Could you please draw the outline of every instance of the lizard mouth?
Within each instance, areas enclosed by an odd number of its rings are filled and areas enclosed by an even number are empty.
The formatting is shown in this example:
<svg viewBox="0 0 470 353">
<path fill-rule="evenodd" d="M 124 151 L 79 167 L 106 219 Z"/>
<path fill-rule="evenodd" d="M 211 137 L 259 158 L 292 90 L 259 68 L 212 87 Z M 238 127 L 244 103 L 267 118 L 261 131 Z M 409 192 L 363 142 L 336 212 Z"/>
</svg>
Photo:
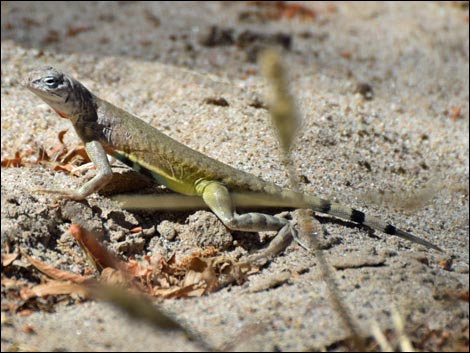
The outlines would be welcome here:
<svg viewBox="0 0 470 353">
<path fill-rule="evenodd" d="M 55 109 L 54 110 L 61 118 L 68 119 L 68 116 L 66 114 Z"/>
</svg>

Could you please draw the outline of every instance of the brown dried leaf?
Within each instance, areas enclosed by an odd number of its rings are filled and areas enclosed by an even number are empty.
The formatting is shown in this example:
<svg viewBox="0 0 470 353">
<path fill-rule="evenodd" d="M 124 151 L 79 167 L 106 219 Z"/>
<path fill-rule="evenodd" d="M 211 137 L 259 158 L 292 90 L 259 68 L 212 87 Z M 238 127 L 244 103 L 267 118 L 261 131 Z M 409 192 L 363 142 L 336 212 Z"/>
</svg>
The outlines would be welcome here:
<svg viewBox="0 0 470 353">
<path fill-rule="evenodd" d="M 132 228 L 130 231 L 130 233 L 137 233 L 142 232 L 143 228 L 139 226 L 139 227 Z"/>
<path fill-rule="evenodd" d="M 67 130 L 63 130 L 58 133 L 59 144 L 48 152 L 41 146 L 34 148 L 27 147 L 23 152 L 15 152 L 15 158 L 2 158 L 1 163 L 1 167 L 21 167 L 31 165 L 35 165 L 41 162 L 50 162 L 59 160 L 64 157 L 60 165 L 56 166 L 54 170 L 60 170 L 70 172 L 70 169 L 74 167 L 67 164 L 73 158 L 78 156 L 86 163 L 89 159 L 83 146 L 76 147 L 69 151 L 67 147 L 64 144 L 63 138 Z M 25 162 L 23 159 L 30 156 L 36 156 L 36 162 Z"/>
<path fill-rule="evenodd" d="M 77 146 L 68 151 L 67 150 L 63 153 L 60 155 L 61 159 L 61 163 L 66 164 L 74 160 L 78 159 L 82 163 L 86 163 L 90 162 L 90 160 L 89 156 L 88 156 L 84 146 Z"/>
<path fill-rule="evenodd" d="M 137 277 L 144 277 L 153 272 L 154 268 L 151 266 L 146 267 L 143 265 L 134 260 L 129 260 L 128 264 L 127 262 L 127 267 L 126 272 L 132 276 Z"/>
<path fill-rule="evenodd" d="M 316 11 L 301 4 L 289 3 L 282 1 L 252 1 L 251 4 L 257 7 L 257 9 L 245 11 L 241 13 L 242 19 L 251 18 L 260 21 L 277 21 L 283 19 L 292 20 L 290 19 L 296 18 L 302 21 L 313 21 L 316 17 Z"/>
<path fill-rule="evenodd" d="M 27 300 L 36 296 L 30 287 L 24 286 L 20 288 L 19 293 L 21 299 L 23 300 Z"/>
<path fill-rule="evenodd" d="M 61 145 L 64 145 L 64 140 L 63 142 L 64 137 L 68 130 L 61 130 L 58 134 L 58 139 Z"/>
<path fill-rule="evenodd" d="M 36 334 L 36 332 L 32 326 L 28 325 L 25 325 L 21 327 L 22 332 L 30 334 Z"/>
<path fill-rule="evenodd" d="M 4 266 L 5 267 L 10 265 L 19 255 L 19 251 L 18 251 L 14 253 L 4 254 L 1 255 L 2 266 Z"/>
<path fill-rule="evenodd" d="M 197 272 L 192 270 L 190 270 L 186 275 L 183 281 L 183 287 L 187 287 L 189 286 L 196 285 L 203 281 L 203 277 L 201 272 Z"/>
<path fill-rule="evenodd" d="M 19 152 L 15 152 L 15 157 L 13 158 L 2 157 L 1 162 L 1 167 L 17 167 L 24 166 L 21 154 Z"/>
<path fill-rule="evenodd" d="M 178 287 L 174 287 L 167 289 L 155 289 L 152 294 L 155 296 L 161 297 L 167 299 L 173 299 L 189 297 L 193 297 L 202 296 L 205 292 L 205 288 L 198 288 L 198 284 L 193 284 L 182 288 Z"/>
<path fill-rule="evenodd" d="M 49 162 L 51 159 L 50 155 L 47 152 L 43 147 L 38 147 L 37 152 L 37 161 L 38 163 L 42 161 L 44 161 Z"/>
<path fill-rule="evenodd" d="M 22 252 L 22 255 L 37 269 L 41 272 L 53 279 L 60 280 L 69 280 L 75 283 L 83 283 L 90 279 L 83 276 L 62 271 L 52 266 L 41 261 L 35 259 L 31 257 L 24 252 Z"/>
<path fill-rule="evenodd" d="M 203 258 L 208 258 L 216 256 L 219 252 L 220 251 L 216 248 L 212 246 L 208 246 L 208 247 L 202 250 L 197 250 L 193 252 L 187 256 L 181 259 L 178 265 L 186 269 L 188 268 L 191 269 L 195 269 L 191 266 L 195 266 L 198 264 L 196 263 L 192 265 L 191 264 L 194 258 L 197 258 L 196 262 Z M 171 260 L 175 260 L 173 256 Z"/>
<path fill-rule="evenodd" d="M 205 269 L 201 274 L 202 279 L 206 284 L 206 292 L 211 292 L 215 291 L 220 287 L 217 273 L 216 272 L 216 268 L 213 261 L 208 261 L 208 265 Z"/>
<path fill-rule="evenodd" d="M 24 317 L 27 316 L 31 315 L 34 311 L 30 309 L 24 309 L 18 312 L 19 315 Z"/>
<path fill-rule="evenodd" d="M 205 271 L 208 266 L 210 265 L 208 260 L 197 257 L 191 257 L 189 260 L 189 261 L 186 266 L 188 270 L 197 272 L 201 272 Z"/>
<path fill-rule="evenodd" d="M 450 115 L 453 120 L 456 120 L 462 117 L 461 111 L 461 107 L 459 106 L 455 106 L 457 107 L 452 107 L 451 110 Z"/>
<path fill-rule="evenodd" d="M 219 279 L 220 276 L 224 278 L 223 284 L 225 285 L 237 280 L 231 276 L 227 276 L 227 273 L 231 273 L 230 266 L 231 268 L 232 263 L 228 264 L 227 259 L 219 257 L 214 257 L 206 259 L 198 258 L 193 258 L 188 265 L 188 272 L 183 281 L 183 286 L 187 286 L 199 283 L 205 283 L 206 293 L 215 291 L 221 287 L 222 283 Z"/>
<path fill-rule="evenodd" d="M 28 295 L 26 298 L 22 296 L 25 300 L 29 299 L 33 297 L 44 297 L 49 295 L 72 294 L 77 294 L 83 297 L 88 297 L 88 293 L 85 286 L 74 283 L 59 281 L 50 281 L 50 282 L 43 284 L 38 285 L 30 289 Z"/>
<path fill-rule="evenodd" d="M 129 281 L 129 280 L 128 276 L 121 271 L 108 267 L 101 272 L 101 276 L 100 278 L 103 283 L 114 286 L 123 287 L 128 287 Z"/>
<path fill-rule="evenodd" d="M 279 11 L 280 16 L 287 19 L 298 18 L 305 21 L 307 20 L 312 21 L 316 18 L 316 13 L 311 9 L 299 4 L 288 4 L 279 2 L 275 4 L 277 4 Z"/>
<path fill-rule="evenodd" d="M 52 169 L 55 171 L 63 171 L 68 173 L 72 173 L 72 170 L 76 167 L 70 164 L 65 164 L 67 165 L 57 165 Z"/>
<path fill-rule="evenodd" d="M 5 277 L 2 275 L 1 281 L 1 285 L 5 287 L 5 288 L 16 287 L 22 283 L 21 281 L 13 278 L 9 278 Z"/>
<path fill-rule="evenodd" d="M 99 243 L 95 234 L 76 224 L 72 224 L 68 230 L 77 241 L 86 254 L 88 259 L 97 270 L 101 272 L 104 268 L 109 267 L 120 270 L 125 271 L 127 270 L 127 266 Z"/>
<path fill-rule="evenodd" d="M 70 25 L 67 27 L 67 31 L 66 36 L 69 37 L 73 37 L 79 34 L 80 33 L 92 30 L 95 28 L 93 25 L 83 26 L 85 25 L 78 26 L 74 26 Z"/>
</svg>

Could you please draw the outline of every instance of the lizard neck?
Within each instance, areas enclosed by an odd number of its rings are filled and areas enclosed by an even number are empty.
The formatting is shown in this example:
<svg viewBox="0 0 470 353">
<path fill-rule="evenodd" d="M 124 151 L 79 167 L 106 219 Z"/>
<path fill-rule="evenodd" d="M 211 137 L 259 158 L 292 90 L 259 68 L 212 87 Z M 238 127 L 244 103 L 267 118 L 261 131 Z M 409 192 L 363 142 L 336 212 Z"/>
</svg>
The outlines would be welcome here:
<svg viewBox="0 0 470 353">
<path fill-rule="evenodd" d="M 97 118 L 96 106 L 96 102 L 97 98 L 85 87 L 76 80 L 74 83 L 74 90 L 70 94 L 68 98 L 71 102 L 70 111 L 65 113 L 75 126 L 76 123 L 96 122 Z"/>
</svg>

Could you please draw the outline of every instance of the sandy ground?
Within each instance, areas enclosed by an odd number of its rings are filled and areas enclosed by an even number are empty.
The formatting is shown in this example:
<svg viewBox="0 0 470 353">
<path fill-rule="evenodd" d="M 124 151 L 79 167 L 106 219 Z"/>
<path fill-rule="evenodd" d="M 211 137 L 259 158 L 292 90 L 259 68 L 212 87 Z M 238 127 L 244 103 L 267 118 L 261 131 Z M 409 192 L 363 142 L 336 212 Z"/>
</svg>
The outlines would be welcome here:
<svg viewBox="0 0 470 353">
<path fill-rule="evenodd" d="M 259 48 L 275 43 L 283 48 L 283 58 L 289 70 L 291 89 L 304 120 L 293 156 L 305 191 L 366 211 L 437 244 L 446 251 L 442 254 L 340 221 L 319 216 L 327 261 L 335 267 L 335 278 L 344 302 L 350 309 L 364 335 L 370 338 L 371 324 L 375 319 L 396 349 L 397 335 L 390 315 L 393 307 L 401 314 L 407 335 L 418 350 L 468 350 L 469 315 L 468 296 L 469 247 L 468 234 L 469 130 L 469 56 L 468 3 L 327 3 L 303 3 L 306 9 L 246 3 L 84 2 L 2 2 L 1 127 L 2 157 L 13 157 L 15 153 L 56 146 L 58 131 L 69 129 L 64 142 L 71 147 L 79 142 L 69 125 L 19 84 L 29 70 L 41 65 L 53 65 L 73 75 L 99 96 L 131 112 L 185 144 L 233 166 L 284 186 L 288 184 L 287 173 L 280 163 L 277 145 L 263 101 L 266 86 L 255 60 Z M 165 310 L 196 332 L 214 349 L 268 351 L 325 350 L 348 350 L 350 346 L 343 340 L 348 336 L 333 308 L 316 260 L 294 243 L 268 266 L 244 282 L 198 298 L 158 301 Z M 79 273 L 85 265 L 63 250 L 65 243 L 80 254 L 66 229 L 77 218 L 106 234 L 109 247 L 123 256 L 137 256 L 164 249 L 182 253 L 212 244 L 230 251 L 240 250 L 238 235 L 220 231 L 220 225 L 198 228 L 211 215 L 206 212 L 140 214 L 125 212 L 103 195 L 93 195 L 86 204 L 62 203 L 56 208 L 49 197 L 29 192 L 36 187 L 76 186 L 93 175 L 93 170 L 78 178 L 52 171 L 47 165 L 2 169 L 2 215 L 1 232 L 2 252 L 20 246 L 32 255 L 63 270 Z M 22 316 L 9 312 L 12 302 L 3 280 L 37 278 L 21 258 L 2 270 L 2 350 L 163 351 L 199 350 L 204 348 L 179 333 L 157 330 L 142 322 L 131 320 L 109 305 L 95 301 L 56 303 L 49 309 Z M 159 233 L 124 236 L 132 226 L 157 227 L 164 220 L 180 234 L 173 240 L 164 239 Z M 210 104 L 212 98 L 224 98 L 229 105 Z M 253 234 L 252 248 L 263 246 Z"/>
</svg>

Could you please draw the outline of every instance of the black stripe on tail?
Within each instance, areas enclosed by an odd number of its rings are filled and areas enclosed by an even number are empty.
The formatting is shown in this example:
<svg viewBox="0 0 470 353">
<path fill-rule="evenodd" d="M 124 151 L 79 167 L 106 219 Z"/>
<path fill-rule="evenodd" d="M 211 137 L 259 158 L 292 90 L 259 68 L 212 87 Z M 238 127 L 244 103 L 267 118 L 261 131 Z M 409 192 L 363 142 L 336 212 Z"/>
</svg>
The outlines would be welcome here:
<svg viewBox="0 0 470 353">
<path fill-rule="evenodd" d="M 316 208 L 317 211 L 325 214 L 329 214 L 329 213 L 331 209 L 331 202 L 327 200 L 320 200 L 320 204 L 318 208 Z"/>
<path fill-rule="evenodd" d="M 365 219 L 365 214 L 362 212 L 354 209 L 353 208 L 350 216 L 350 220 L 357 223 L 362 224 L 364 223 Z"/>
<path fill-rule="evenodd" d="M 396 227 L 392 226 L 394 225 L 389 224 L 388 223 L 384 229 L 384 233 L 391 235 L 396 235 Z"/>
</svg>

